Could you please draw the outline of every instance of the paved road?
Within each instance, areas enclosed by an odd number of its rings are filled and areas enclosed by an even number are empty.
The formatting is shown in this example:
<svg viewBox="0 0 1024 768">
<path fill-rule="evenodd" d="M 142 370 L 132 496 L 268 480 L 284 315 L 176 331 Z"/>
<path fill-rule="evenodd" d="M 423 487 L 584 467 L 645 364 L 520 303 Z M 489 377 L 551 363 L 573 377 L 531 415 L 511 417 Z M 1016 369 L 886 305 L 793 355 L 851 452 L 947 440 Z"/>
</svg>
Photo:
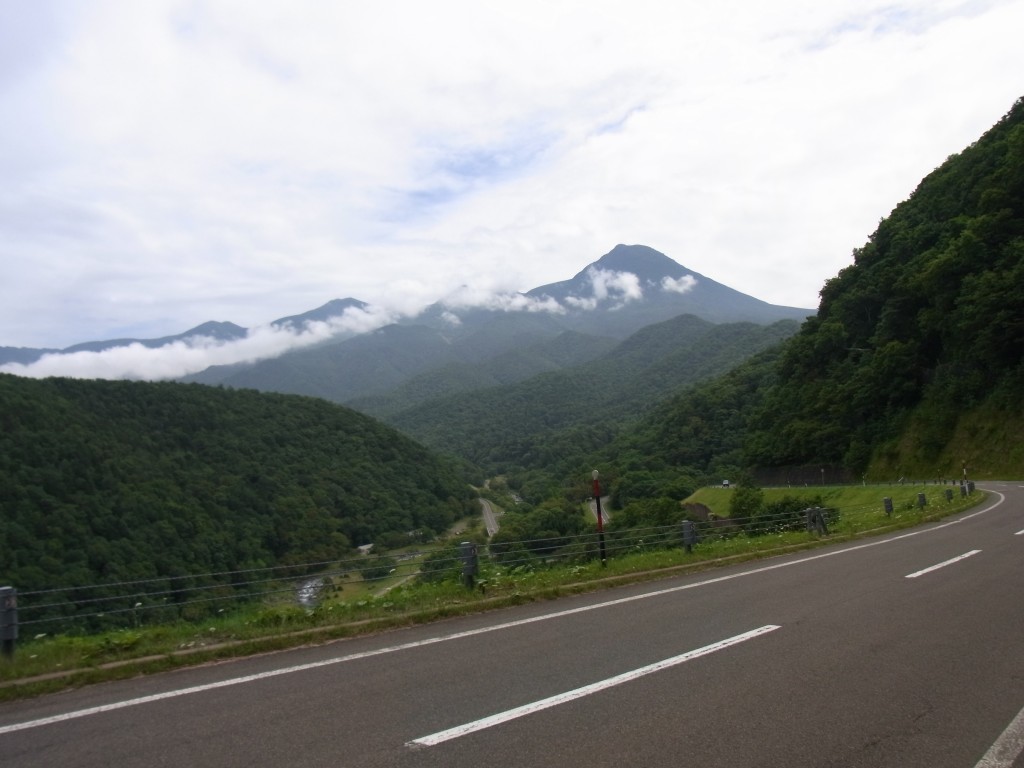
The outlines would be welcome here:
<svg viewBox="0 0 1024 768">
<path fill-rule="evenodd" d="M 1021 766 L 1024 688 L 1024 487 L 993 484 L 993 500 L 967 516 L 895 535 L 677 578 L 325 645 L 102 686 L 0 706 L 0 766 L 30 766 L 475 766 L 801 766 L 926 767 Z"/>
<path fill-rule="evenodd" d="M 500 530 L 497 518 L 493 505 L 487 500 L 480 498 L 479 500 L 481 505 L 483 518 L 488 536 L 492 536 Z"/>
</svg>

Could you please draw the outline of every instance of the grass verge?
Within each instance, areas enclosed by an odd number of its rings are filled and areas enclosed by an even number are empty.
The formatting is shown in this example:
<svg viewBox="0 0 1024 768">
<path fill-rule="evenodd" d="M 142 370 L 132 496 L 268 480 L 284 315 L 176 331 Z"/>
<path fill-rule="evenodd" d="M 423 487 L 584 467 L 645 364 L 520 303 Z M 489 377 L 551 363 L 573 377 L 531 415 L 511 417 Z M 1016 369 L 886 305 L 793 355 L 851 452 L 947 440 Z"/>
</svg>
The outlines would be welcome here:
<svg viewBox="0 0 1024 768">
<path fill-rule="evenodd" d="M 826 537 L 795 530 L 754 537 L 738 536 L 702 543 L 690 554 L 679 548 L 645 549 L 637 546 L 608 559 L 605 566 L 593 561 L 505 568 L 482 560 L 477 589 L 470 590 L 453 580 L 437 583 L 404 582 L 377 596 L 368 592 L 357 599 L 326 600 L 312 610 L 291 604 L 257 606 L 195 624 L 184 623 L 135 627 L 89 636 L 59 635 L 21 639 L 14 659 L 0 659 L 0 701 L 29 697 L 75 687 L 216 661 L 314 644 L 437 621 L 446 618 L 672 576 L 898 530 L 956 514 L 984 501 L 984 492 L 946 502 L 942 487 L 931 486 L 928 506 L 918 507 L 919 486 L 891 488 L 840 486 L 827 488 L 765 489 L 766 500 L 801 494 L 820 497 L 826 505 L 840 510 L 840 519 Z M 692 499 L 726 516 L 730 490 L 711 488 L 700 490 Z M 888 516 L 881 502 L 885 494 L 893 500 L 894 512 Z"/>
</svg>

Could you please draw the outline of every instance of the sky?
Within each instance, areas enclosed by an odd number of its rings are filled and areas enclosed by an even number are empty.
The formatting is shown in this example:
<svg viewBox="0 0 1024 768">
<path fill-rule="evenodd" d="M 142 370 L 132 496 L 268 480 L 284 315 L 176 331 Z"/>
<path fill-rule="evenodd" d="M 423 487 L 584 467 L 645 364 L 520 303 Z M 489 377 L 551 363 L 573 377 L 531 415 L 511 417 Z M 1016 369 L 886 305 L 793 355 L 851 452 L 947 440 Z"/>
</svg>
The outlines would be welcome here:
<svg viewBox="0 0 1024 768">
<path fill-rule="evenodd" d="M 373 306 L 345 326 L 379 324 L 461 291 L 491 296 L 568 279 L 620 243 L 649 245 L 697 273 L 773 304 L 815 308 L 822 284 L 845 266 L 881 220 L 934 168 L 981 136 L 1024 94 L 1024 0 L 717 0 L 713 3 L 657 0 L 432 0 L 144 0 L 0 0 L 0 346 L 60 348 L 88 340 L 171 336 L 213 319 L 254 328 L 249 349 L 193 345 L 215 362 L 284 348 L 263 327 L 273 319 L 307 311 L 336 298 L 355 297 Z M 155 376 L 174 375 L 154 358 L 142 363 Z"/>
</svg>

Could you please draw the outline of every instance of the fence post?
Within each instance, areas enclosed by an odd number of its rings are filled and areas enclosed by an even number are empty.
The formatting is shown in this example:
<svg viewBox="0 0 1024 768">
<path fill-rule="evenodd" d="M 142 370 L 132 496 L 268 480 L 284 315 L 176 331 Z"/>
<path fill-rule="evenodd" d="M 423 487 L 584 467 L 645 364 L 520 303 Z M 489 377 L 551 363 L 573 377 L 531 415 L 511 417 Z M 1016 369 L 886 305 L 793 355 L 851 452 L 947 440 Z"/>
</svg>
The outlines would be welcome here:
<svg viewBox="0 0 1024 768">
<path fill-rule="evenodd" d="M 684 520 L 682 523 L 682 534 L 684 546 L 687 553 L 692 553 L 692 548 L 694 544 L 698 542 L 698 538 L 695 527 L 693 522 L 689 520 Z"/>
<path fill-rule="evenodd" d="M 474 588 L 475 578 L 478 573 L 479 567 L 477 548 L 475 543 L 466 541 L 460 543 L 460 553 L 462 561 L 462 570 L 463 580 L 467 588 Z"/>
<path fill-rule="evenodd" d="M 17 589 L 9 587 L 0 587 L 0 651 L 6 658 L 13 658 L 16 642 L 18 635 Z"/>
<path fill-rule="evenodd" d="M 807 528 L 808 532 L 816 532 L 820 535 L 828 535 L 827 526 L 823 514 L 823 510 L 819 507 L 814 508 L 809 508 L 805 510 Z"/>
</svg>

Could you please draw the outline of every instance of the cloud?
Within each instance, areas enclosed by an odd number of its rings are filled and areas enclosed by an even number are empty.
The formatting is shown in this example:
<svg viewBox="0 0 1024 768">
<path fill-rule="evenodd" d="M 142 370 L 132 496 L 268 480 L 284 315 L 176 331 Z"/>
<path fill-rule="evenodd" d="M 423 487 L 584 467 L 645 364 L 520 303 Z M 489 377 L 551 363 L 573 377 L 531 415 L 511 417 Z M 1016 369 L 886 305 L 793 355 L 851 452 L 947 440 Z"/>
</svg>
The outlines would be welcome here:
<svg viewBox="0 0 1024 768">
<path fill-rule="evenodd" d="M 697 280 L 691 275 L 685 275 L 677 279 L 666 277 L 661 280 L 661 288 L 666 291 L 682 294 L 688 293 L 696 286 Z"/>
<path fill-rule="evenodd" d="M 317 0 L 97 0 L 87 3 L 42 0 L 7 4 L 0 39 L 0 345 L 51 347 L 118 336 L 161 337 L 215 318 L 251 326 L 263 319 L 346 295 L 403 313 L 471 283 L 511 294 L 566 278 L 619 242 L 649 244 L 697 272 L 773 303 L 814 307 L 822 283 L 850 263 L 850 254 L 930 170 L 980 136 L 1019 98 L 1024 4 L 1016 1 L 848 0 L 670 5 L 658 0 L 594 4 L 573 0 L 496 5 L 465 2 L 322 3 Z"/>
<path fill-rule="evenodd" d="M 623 303 L 643 299 L 643 293 L 638 276 L 634 273 L 617 271 L 603 270 L 592 266 L 587 272 L 591 280 L 594 295 L 600 302 L 613 296 Z"/>
<path fill-rule="evenodd" d="M 583 310 L 593 310 L 602 302 L 611 301 L 617 306 L 622 306 L 629 302 L 643 299 L 643 290 L 638 276 L 633 273 L 622 271 L 606 270 L 591 266 L 587 271 L 586 275 L 589 280 L 589 296 L 568 296 L 565 300 L 572 308 Z"/>
<path fill-rule="evenodd" d="M 275 357 L 343 335 L 366 333 L 391 322 L 393 318 L 390 314 L 373 308 L 363 309 L 348 306 L 342 314 L 326 322 L 316 321 L 303 323 L 303 327 L 263 325 L 250 329 L 243 339 L 232 341 L 220 341 L 206 336 L 194 336 L 155 348 L 137 343 L 96 352 L 82 351 L 66 354 L 48 354 L 27 365 L 12 363 L 0 366 L 0 372 L 35 378 L 56 376 L 91 379 L 129 379 L 150 380 L 175 379 L 215 366 L 249 363 Z"/>
<path fill-rule="evenodd" d="M 556 300 L 547 296 L 536 298 L 520 293 L 495 291 L 481 287 L 461 286 L 458 290 L 448 295 L 442 303 L 451 309 L 482 309 L 506 312 L 545 312 L 555 314 L 565 314 L 565 308 Z"/>
</svg>

